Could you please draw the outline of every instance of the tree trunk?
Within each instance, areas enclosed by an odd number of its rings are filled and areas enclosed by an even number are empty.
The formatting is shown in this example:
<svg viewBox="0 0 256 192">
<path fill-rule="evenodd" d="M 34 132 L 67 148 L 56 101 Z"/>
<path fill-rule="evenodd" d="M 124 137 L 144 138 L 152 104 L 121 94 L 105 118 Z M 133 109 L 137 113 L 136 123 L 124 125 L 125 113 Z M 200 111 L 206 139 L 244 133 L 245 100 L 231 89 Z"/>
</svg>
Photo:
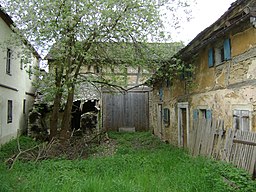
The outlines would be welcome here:
<svg viewBox="0 0 256 192">
<path fill-rule="evenodd" d="M 73 102 L 74 94 L 74 87 L 73 85 L 71 89 L 68 93 L 67 101 L 66 103 L 64 112 L 61 124 L 61 133 L 60 138 L 63 140 L 65 140 L 70 137 L 69 133 L 71 122 L 71 115 Z"/>
<path fill-rule="evenodd" d="M 55 96 L 53 107 L 52 116 L 51 114 L 50 121 L 50 139 L 52 139 L 57 136 L 57 131 L 59 115 L 59 111 L 61 102 L 62 93 L 58 92 L 57 92 Z"/>
<path fill-rule="evenodd" d="M 52 139 L 57 136 L 58 121 L 59 117 L 59 112 L 61 104 L 62 93 L 61 89 L 62 85 L 61 80 L 62 82 L 63 71 L 63 67 L 58 68 L 57 66 L 55 69 L 55 84 L 57 91 L 56 90 L 53 106 L 53 110 L 50 119 L 50 139 Z"/>
</svg>

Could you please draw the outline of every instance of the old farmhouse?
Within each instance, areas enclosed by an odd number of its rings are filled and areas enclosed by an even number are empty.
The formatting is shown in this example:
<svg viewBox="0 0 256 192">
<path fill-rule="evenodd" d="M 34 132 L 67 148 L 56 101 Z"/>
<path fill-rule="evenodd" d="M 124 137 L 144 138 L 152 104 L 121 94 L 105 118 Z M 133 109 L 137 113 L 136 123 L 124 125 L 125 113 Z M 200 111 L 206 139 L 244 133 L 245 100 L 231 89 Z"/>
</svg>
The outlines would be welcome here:
<svg viewBox="0 0 256 192">
<path fill-rule="evenodd" d="M 175 55 L 181 59 L 187 64 L 182 74 L 177 75 L 173 75 L 171 79 L 165 78 L 154 80 L 150 116 L 150 125 L 155 134 L 167 141 L 177 146 L 186 147 L 190 144 L 189 138 L 194 121 L 199 118 L 210 119 L 224 119 L 224 129 L 226 130 L 230 128 L 238 130 L 256 132 L 256 2 L 253 0 L 236 0 L 231 6 L 219 19 L 199 34 L 184 48 Z M 193 69 L 192 71 L 186 70 L 190 64 Z M 162 67 L 158 72 L 162 72 L 166 68 Z"/>
<path fill-rule="evenodd" d="M 38 66 L 39 61 L 40 57 L 34 50 L 28 54 L 24 52 L 25 44 L 23 43 L 29 44 L 22 39 L 23 45 L 18 44 L 13 41 L 14 37 L 14 33 L 12 28 L 14 24 L 11 18 L 0 8 L 0 64 L 0 108 L 0 145 L 10 140 L 11 138 L 16 137 L 19 132 L 26 131 L 28 113 L 32 106 L 34 102 L 35 90 L 32 85 L 34 77 L 31 72 L 34 66 Z"/>
</svg>

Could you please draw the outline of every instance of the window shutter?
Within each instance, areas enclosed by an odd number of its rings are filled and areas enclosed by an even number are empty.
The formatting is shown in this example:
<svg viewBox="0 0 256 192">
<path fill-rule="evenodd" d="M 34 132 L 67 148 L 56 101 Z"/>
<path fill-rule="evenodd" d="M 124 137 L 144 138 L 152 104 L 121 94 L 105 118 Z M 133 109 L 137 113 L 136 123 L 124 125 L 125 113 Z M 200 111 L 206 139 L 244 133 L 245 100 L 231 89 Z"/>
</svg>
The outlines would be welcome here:
<svg viewBox="0 0 256 192">
<path fill-rule="evenodd" d="M 212 118 L 212 111 L 210 110 L 206 110 L 206 119 L 209 120 Z"/>
<path fill-rule="evenodd" d="M 199 114 L 199 110 L 198 109 L 194 109 L 193 112 L 193 118 L 194 120 L 198 120 Z"/>
<path fill-rule="evenodd" d="M 231 52 L 230 39 L 225 39 L 224 42 L 224 60 L 230 60 L 231 58 Z"/>
<path fill-rule="evenodd" d="M 213 48 L 210 48 L 208 51 L 208 66 L 209 68 L 214 66 L 214 52 Z"/>
</svg>

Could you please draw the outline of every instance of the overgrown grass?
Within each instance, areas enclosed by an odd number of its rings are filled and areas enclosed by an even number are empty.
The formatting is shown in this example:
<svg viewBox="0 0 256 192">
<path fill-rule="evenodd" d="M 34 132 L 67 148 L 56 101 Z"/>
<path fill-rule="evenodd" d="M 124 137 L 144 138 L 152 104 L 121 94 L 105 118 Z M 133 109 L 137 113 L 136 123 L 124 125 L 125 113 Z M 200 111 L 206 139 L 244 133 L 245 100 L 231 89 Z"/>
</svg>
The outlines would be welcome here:
<svg viewBox="0 0 256 192">
<path fill-rule="evenodd" d="M 2 160 L 0 163 L 0 192 L 17 191 L 46 191 L 77 192 L 82 191 L 89 192 L 114 191 L 123 192 L 175 192 L 212 191 L 216 192 L 235 191 L 255 191 L 256 187 L 255 181 L 250 180 L 249 176 L 243 171 L 236 169 L 229 165 L 208 160 L 204 158 L 193 158 L 188 155 L 186 151 L 173 147 L 160 141 L 149 133 L 116 133 L 110 132 L 109 137 L 116 140 L 118 145 L 116 154 L 108 157 L 100 157 L 96 158 L 92 157 L 86 160 L 79 160 L 72 161 L 63 159 L 47 160 L 35 163 L 31 162 L 26 163 L 17 161 L 12 170 L 8 170 Z M 0 148 L 0 158 L 5 159 L 15 147 L 15 141 Z M 35 143 L 30 140 L 25 138 L 20 140 L 21 143 L 25 142 L 28 147 Z"/>
</svg>

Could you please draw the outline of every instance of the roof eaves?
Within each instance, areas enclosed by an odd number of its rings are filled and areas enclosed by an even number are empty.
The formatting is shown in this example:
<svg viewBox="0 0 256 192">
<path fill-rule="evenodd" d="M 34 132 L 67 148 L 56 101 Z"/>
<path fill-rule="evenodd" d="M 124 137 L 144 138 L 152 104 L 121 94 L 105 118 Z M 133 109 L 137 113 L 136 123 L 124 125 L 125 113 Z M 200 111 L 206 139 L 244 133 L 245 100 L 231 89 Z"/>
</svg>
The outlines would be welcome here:
<svg viewBox="0 0 256 192">
<path fill-rule="evenodd" d="M 193 54 L 203 47 L 212 42 L 222 35 L 223 35 L 234 27 L 243 22 L 247 19 L 254 15 L 254 11 L 252 9 L 250 12 L 246 13 L 233 23 L 217 30 L 213 29 L 217 26 L 221 26 L 228 17 L 233 11 L 235 9 L 243 3 L 246 1 L 242 0 L 235 1 L 237 2 L 232 3 L 230 8 L 217 20 L 211 25 L 198 34 L 187 46 L 180 50 L 177 54 L 178 55 L 182 57 L 186 57 L 191 55 Z"/>
<path fill-rule="evenodd" d="M 16 27 L 14 22 L 11 18 L 3 9 L 1 5 L 0 6 L 0 18 L 2 18 L 4 22 L 8 25 L 10 29 L 14 32 L 13 27 Z M 32 49 L 33 54 L 38 58 L 36 59 L 41 59 L 41 57 L 35 49 L 25 37 L 23 37 L 22 40 L 25 45 Z"/>
</svg>

